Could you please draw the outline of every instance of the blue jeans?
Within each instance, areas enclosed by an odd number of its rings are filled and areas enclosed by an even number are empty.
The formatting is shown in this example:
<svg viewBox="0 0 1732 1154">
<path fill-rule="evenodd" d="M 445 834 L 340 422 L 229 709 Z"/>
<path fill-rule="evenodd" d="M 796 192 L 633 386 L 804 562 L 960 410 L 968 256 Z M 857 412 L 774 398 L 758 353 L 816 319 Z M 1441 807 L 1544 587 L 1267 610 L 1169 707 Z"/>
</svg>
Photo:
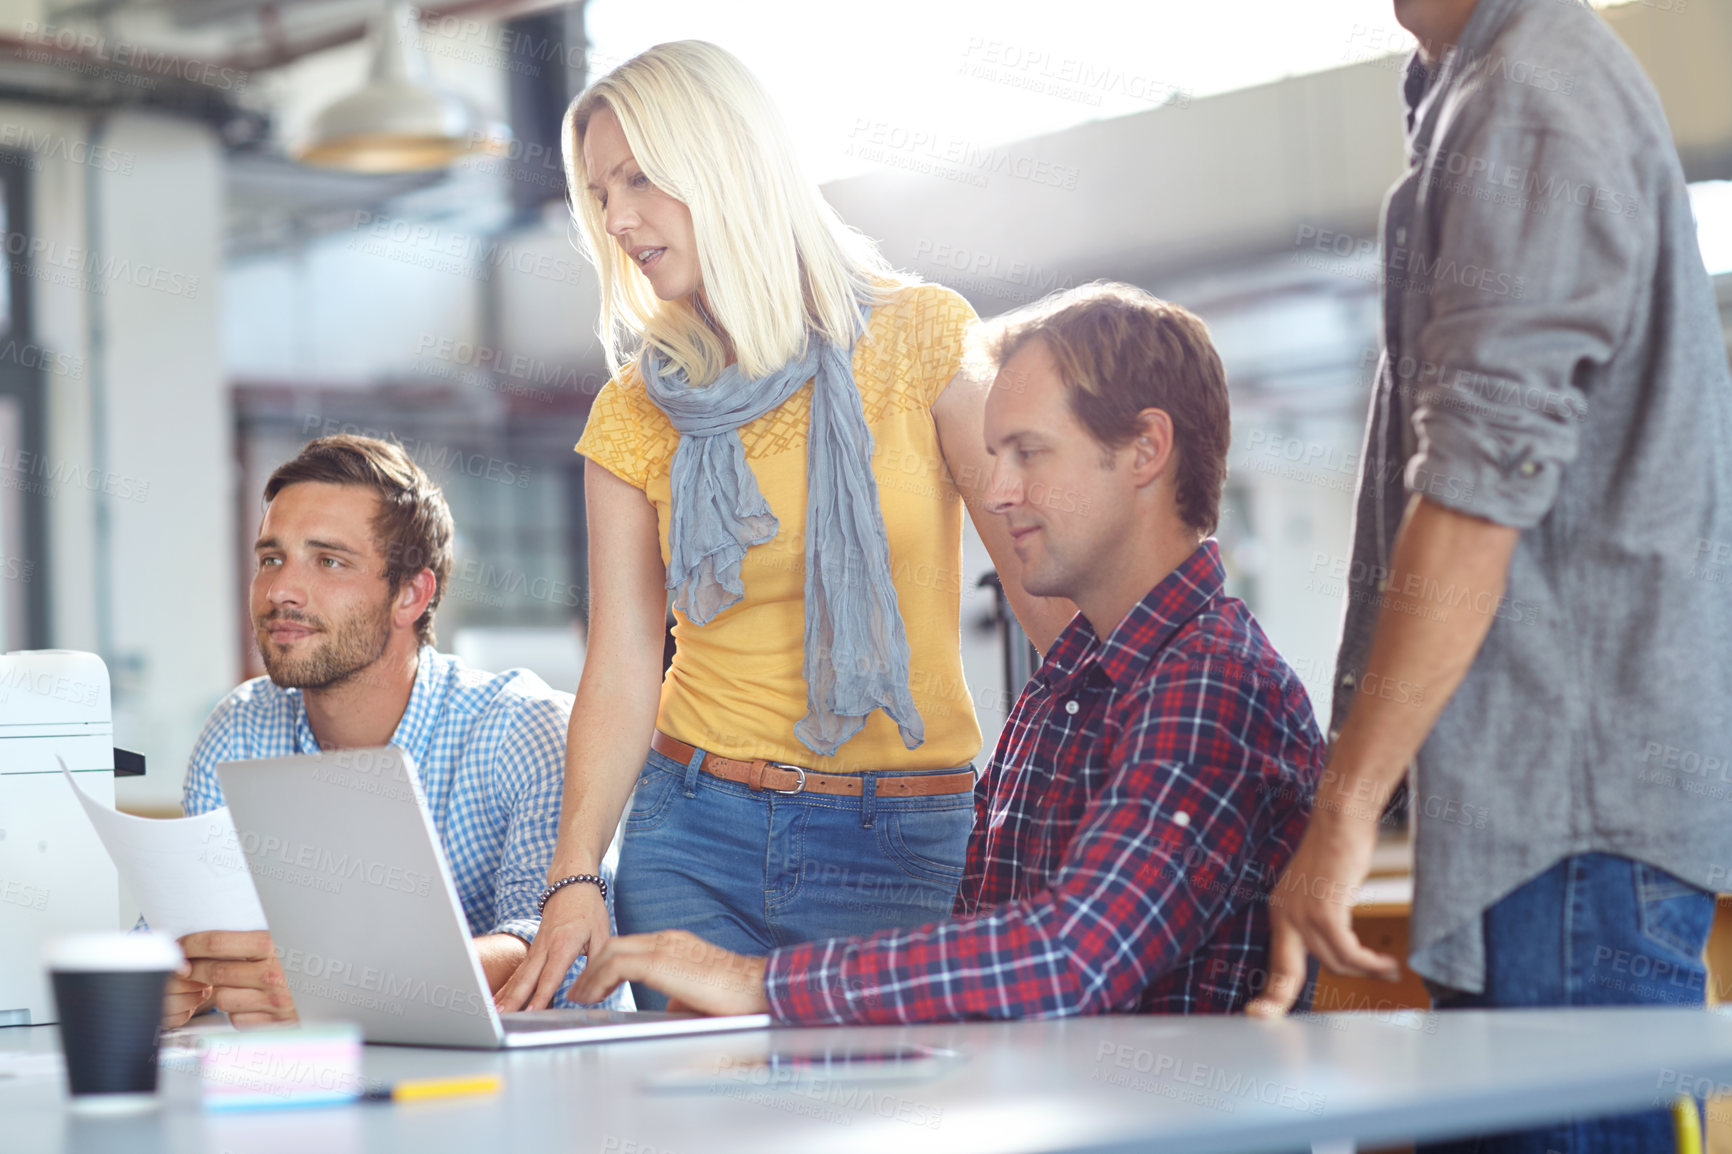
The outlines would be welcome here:
<svg viewBox="0 0 1732 1154">
<path fill-rule="evenodd" d="M 1715 911 L 1715 897 L 1658 868 L 1618 856 L 1594 852 L 1567 858 L 1497 902 L 1483 916 L 1486 955 L 1485 992 L 1480 995 L 1434 987 L 1434 1003 L 1438 1009 L 1626 1005 L 1703 1005 L 1707 972 L 1701 957 Z M 1666 1109 L 1572 1121 L 1542 1129 L 1418 1147 L 1425 1154 L 1665 1154 L 1675 1149 L 1672 1118 Z"/>
<path fill-rule="evenodd" d="M 680 928 L 734 952 L 760 957 L 778 946 L 928 923 L 948 916 L 962 874 L 974 808 L 971 792 L 925 797 L 877 799 L 872 780 L 862 798 L 760 791 L 699 772 L 702 750 L 688 766 L 651 750 L 633 795 L 620 849 L 615 913 L 622 934 Z M 639 1009 L 662 1009 L 666 998 L 635 983 L 632 989 Z"/>
</svg>

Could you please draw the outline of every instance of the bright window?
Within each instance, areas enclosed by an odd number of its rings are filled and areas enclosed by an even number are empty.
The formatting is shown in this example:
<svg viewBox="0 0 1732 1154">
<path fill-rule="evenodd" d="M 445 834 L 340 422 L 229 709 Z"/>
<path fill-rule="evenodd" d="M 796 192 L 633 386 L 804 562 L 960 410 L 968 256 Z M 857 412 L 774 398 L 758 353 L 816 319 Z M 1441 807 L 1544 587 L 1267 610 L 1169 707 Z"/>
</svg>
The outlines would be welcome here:
<svg viewBox="0 0 1732 1154">
<path fill-rule="evenodd" d="M 752 3 L 718 3 L 714 0 L 591 0 L 585 10 L 592 72 L 596 77 L 656 42 L 689 38 L 712 40 L 737 55 L 759 76 L 784 114 L 813 179 L 825 181 L 874 170 L 859 153 L 874 134 L 922 135 L 922 147 L 935 156 L 1053 133 L 1075 125 L 1411 50 L 1414 41 L 1395 21 L 1390 0 L 1254 0 L 1250 3 L 1199 3 L 1194 0 L 995 0 L 876 0 L 869 4 L 815 4 L 810 0 L 756 0 Z"/>
</svg>

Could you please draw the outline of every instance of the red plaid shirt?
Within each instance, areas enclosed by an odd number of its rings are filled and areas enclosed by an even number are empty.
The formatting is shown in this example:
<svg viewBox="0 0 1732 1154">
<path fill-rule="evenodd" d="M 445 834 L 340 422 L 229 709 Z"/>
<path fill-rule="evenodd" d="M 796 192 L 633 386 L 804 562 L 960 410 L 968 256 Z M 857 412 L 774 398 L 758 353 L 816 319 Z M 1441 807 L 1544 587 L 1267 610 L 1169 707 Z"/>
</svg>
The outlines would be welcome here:
<svg viewBox="0 0 1732 1154">
<path fill-rule="evenodd" d="M 1268 963 L 1267 893 L 1302 836 L 1325 751 L 1306 692 L 1240 601 L 1224 595 L 1220 553 L 1210 539 L 1148 593 L 1103 643 L 1080 614 L 1060 636 L 1017 703 L 979 786 L 965 873 L 951 917 L 925 926 L 796 945 L 769 954 L 765 979 L 771 1013 L 780 1021 L 805 1023 L 892 1023 L 979 1018 L 1027 1018 L 1120 1012 L 1234 1012 L 1262 985 Z"/>
</svg>

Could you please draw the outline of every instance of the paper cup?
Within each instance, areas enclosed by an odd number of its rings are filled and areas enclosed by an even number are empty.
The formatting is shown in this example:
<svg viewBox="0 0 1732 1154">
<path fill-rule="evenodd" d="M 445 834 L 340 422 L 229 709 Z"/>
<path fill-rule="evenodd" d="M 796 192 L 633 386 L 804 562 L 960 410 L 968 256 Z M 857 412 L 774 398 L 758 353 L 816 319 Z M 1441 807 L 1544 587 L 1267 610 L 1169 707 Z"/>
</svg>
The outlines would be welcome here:
<svg viewBox="0 0 1732 1154">
<path fill-rule="evenodd" d="M 59 1015 L 59 1026 L 73 1108 L 84 1113 L 120 1113 L 152 1108 L 156 1101 L 158 1040 L 166 982 L 184 960 L 177 942 L 157 933 L 79 933 L 54 940 L 43 956 L 51 977 Z"/>
</svg>

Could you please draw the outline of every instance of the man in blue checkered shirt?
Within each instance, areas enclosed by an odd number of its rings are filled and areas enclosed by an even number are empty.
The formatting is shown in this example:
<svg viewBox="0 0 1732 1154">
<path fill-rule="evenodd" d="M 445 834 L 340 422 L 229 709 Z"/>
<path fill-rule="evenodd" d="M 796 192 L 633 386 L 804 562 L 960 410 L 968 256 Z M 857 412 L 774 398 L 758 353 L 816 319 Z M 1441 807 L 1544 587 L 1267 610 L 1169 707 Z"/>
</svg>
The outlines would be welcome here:
<svg viewBox="0 0 1732 1154">
<path fill-rule="evenodd" d="M 490 989 L 503 984 L 524 956 L 540 922 L 535 909 L 558 833 L 566 733 L 572 700 L 523 669 L 493 676 L 434 650 L 434 616 L 451 568 L 452 519 L 442 493 L 398 446 L 370 438 L 332 435 L 315 441 L 275 472 L 265 487 L 266 510 L 258 537 L 250 609 L 257 645 L 269 675 L 236 687 L 214 710 L 195 745 L 184 789 L 183 808 L 190 816 L 225 804 L 214 770 L 218 762 L 394 744 L 413 757 Z M 189 964 L 170 983 L 163 1024 L 173 1026 L 214 1005 L 242 1027 L 295 1019 L 294 1005 L 267 933 L 198 932 L 181 939 Z"/>
</svg>

